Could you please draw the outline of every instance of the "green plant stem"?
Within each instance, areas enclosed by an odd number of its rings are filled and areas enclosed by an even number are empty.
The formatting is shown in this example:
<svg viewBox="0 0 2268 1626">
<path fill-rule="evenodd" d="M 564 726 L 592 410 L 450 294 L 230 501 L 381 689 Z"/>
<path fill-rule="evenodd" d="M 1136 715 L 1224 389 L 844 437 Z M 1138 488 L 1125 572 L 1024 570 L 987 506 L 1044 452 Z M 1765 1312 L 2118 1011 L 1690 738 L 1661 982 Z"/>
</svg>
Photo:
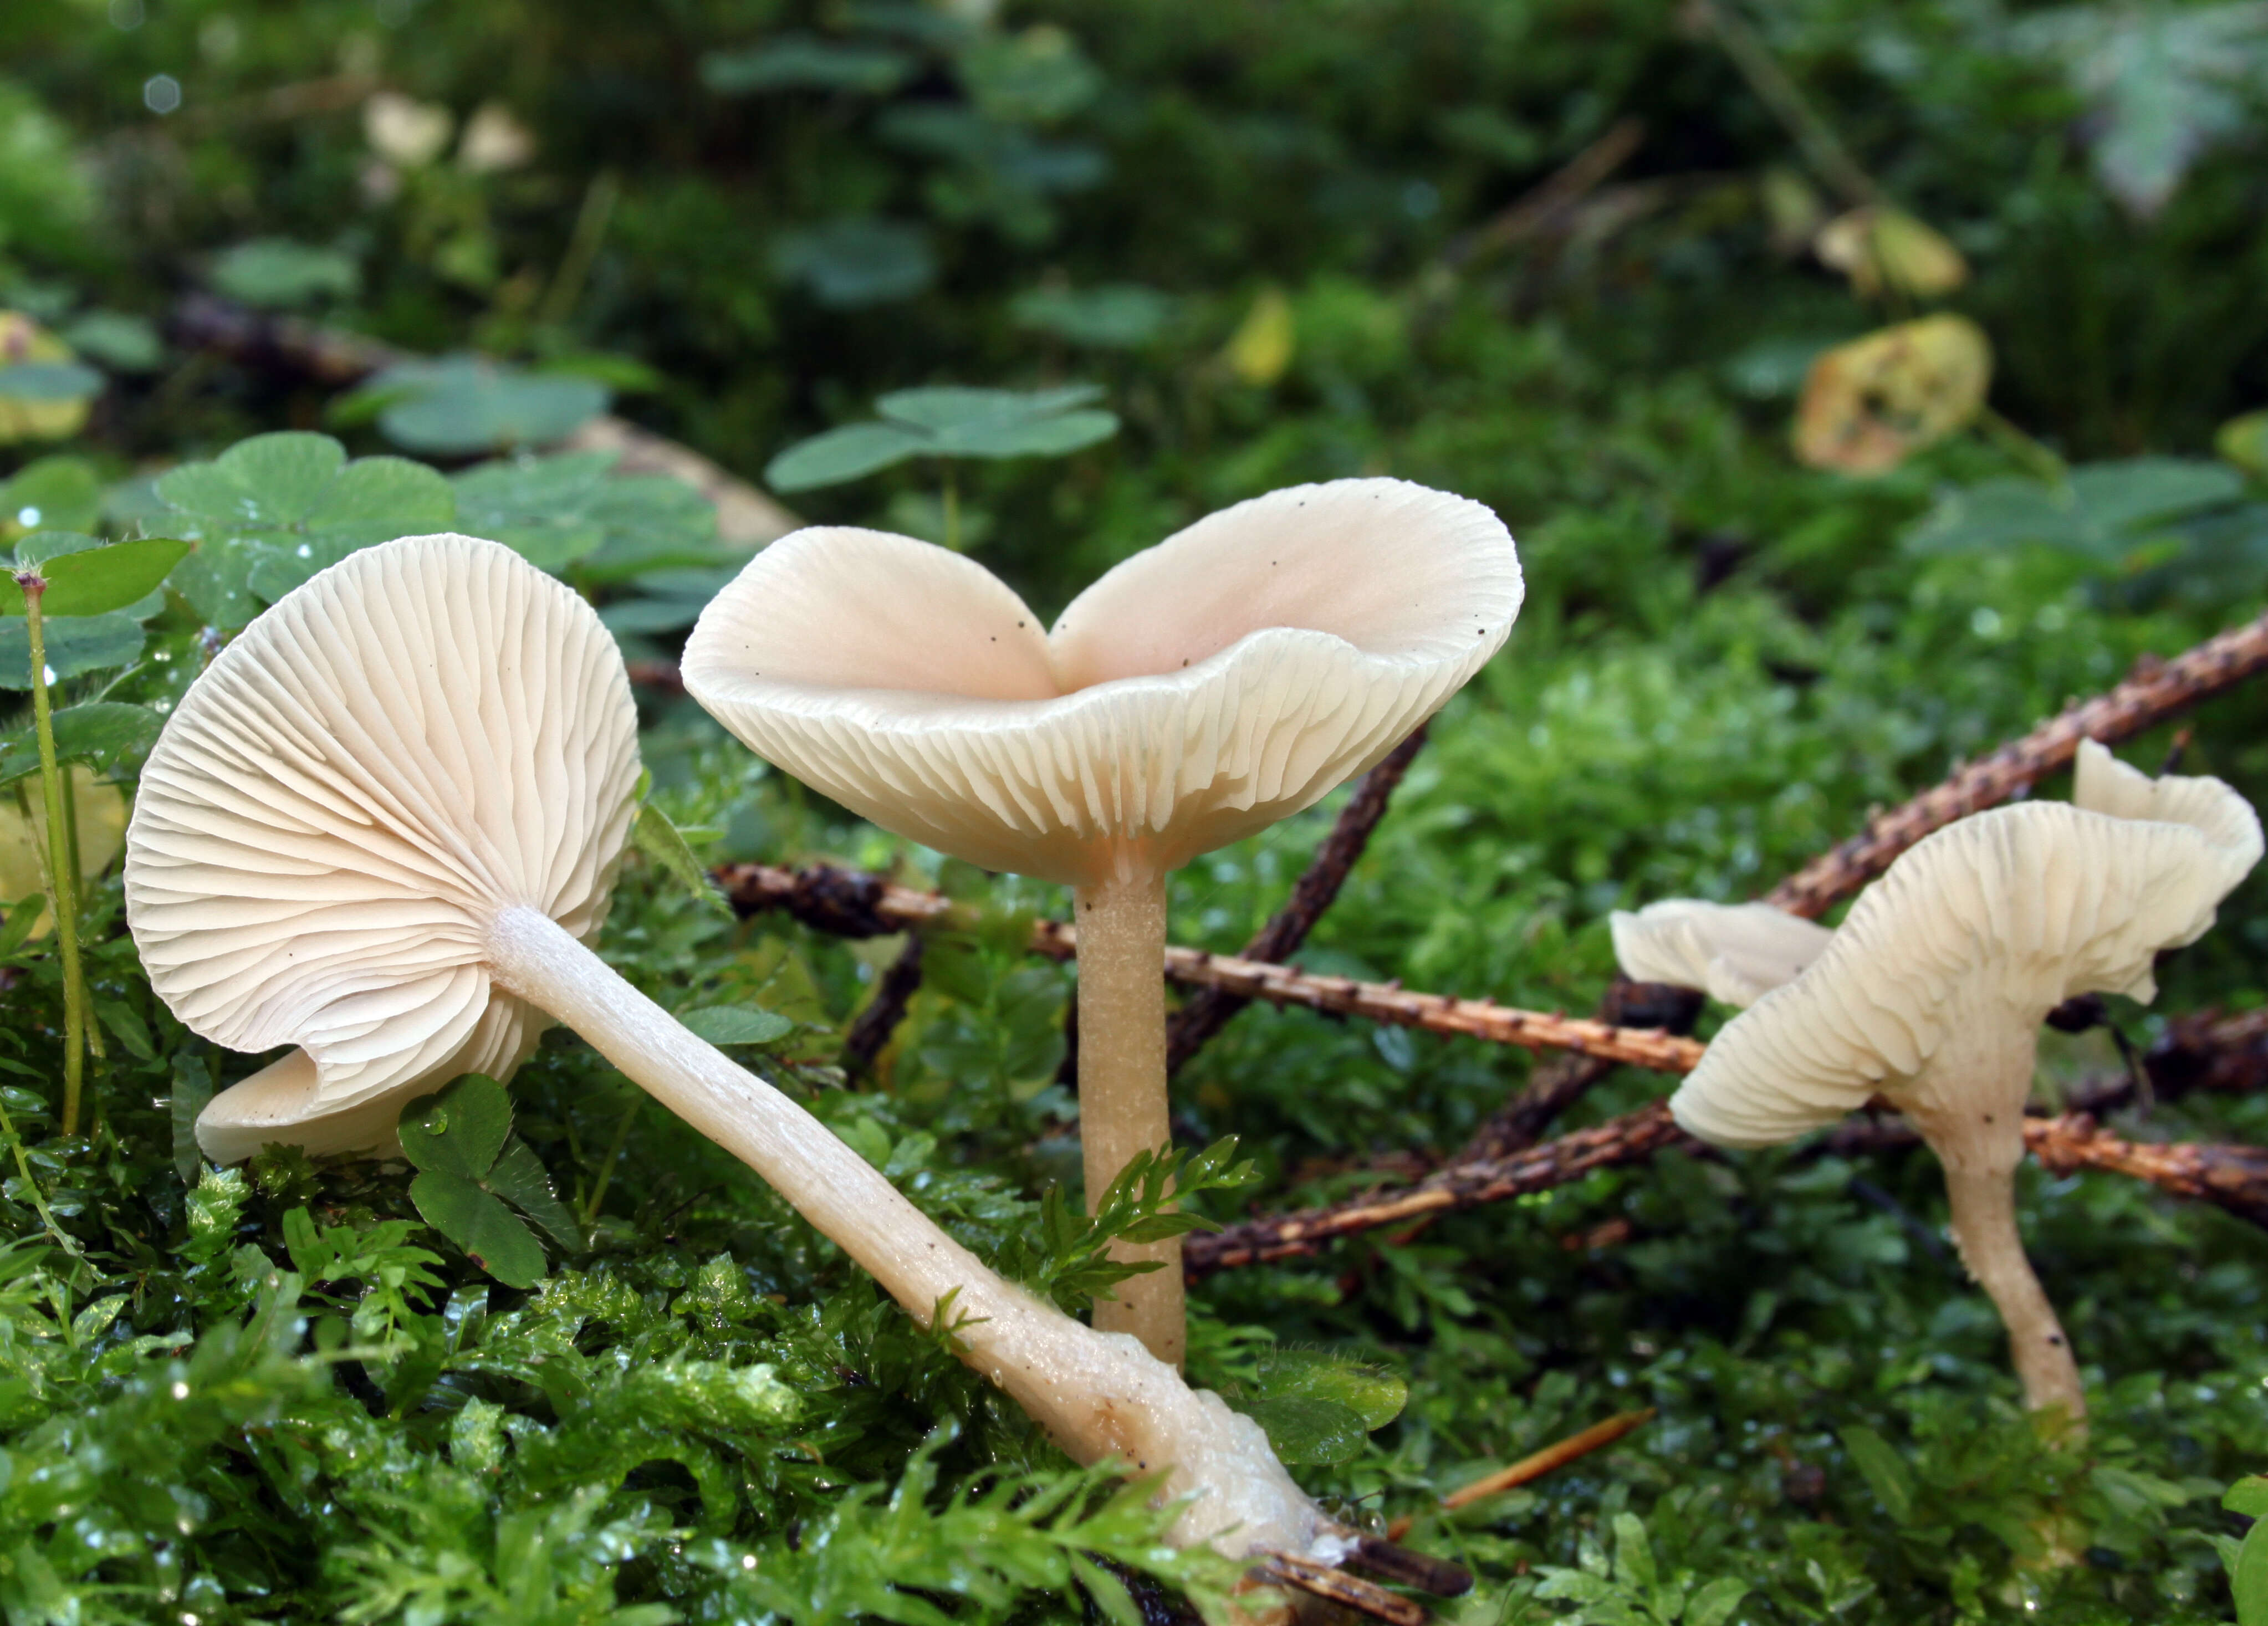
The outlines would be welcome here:
<svg viewBox="0 0 2268 1626">
<path fill-rule="evenodd" d="M 2058 485 L 2069 480 L 2070 467 L 2060 455 L 1988 405 L 1979 407 L 1977 422 L 1991 438 L 2014 460 L 2041 478 Z"/>
<path fill-rule="evenodd" d="M 539 323 L 556 326 L 569 320 L 578 304 L 592 266 L 607 232 L 620 194 L 620 179 L 612 168 L 600 170 L 587 188 L 570 239 L 536 314 Z"/>
<path fill-rule="evenodd" d="M 67 1254 L 76 1258 L 84 1257 L 79 1243 L 61 1228 L 49 1207 L 43 1190 L 28 1160 L 28 1154 L 6 1108 L 4 1100 L 0 1100 L 0 1134 L 4 1134 L 26 1185 L 32 1203 L 48 1232 Z"/>
<path fill-rule="evenodd" d="M 585 1204 L 582 1218 L 586 1230 L 594 1223 L 613 1173 L 622 1156 L 630 1129 L 644 1104 L 645 1097 L 639 1095 L 635 1097 L 619 1122 L 605 1156 L 601 1161 L 594 1184 Z"/>
<path fill-rule="evenodd" d="M 40 600 L 47 583 L 33 570 L 16 576 L 26 599 L 34 719 L 48 826 L 51 907 L 63 972 L 65 1019 L 65 1085 L 60 1128 L 66 1137 L 76 1133 L 81 1097 L 86 1043 L 86 995 L 77 940 L 76 875 L 72 868 L 64 790 L 56 752 L 47 681 Z"/>
<path fill-rule="evenodd" d="M 1834 130 L 1814 108 L 1755 29 L 1722 0 L 1696 0 L 1695 8 L 1749 85 L 1789 132 L 1816 174 L 1853 208 L 1885 202 L 1881 190 L 1852 156 Z"/>
</svg>

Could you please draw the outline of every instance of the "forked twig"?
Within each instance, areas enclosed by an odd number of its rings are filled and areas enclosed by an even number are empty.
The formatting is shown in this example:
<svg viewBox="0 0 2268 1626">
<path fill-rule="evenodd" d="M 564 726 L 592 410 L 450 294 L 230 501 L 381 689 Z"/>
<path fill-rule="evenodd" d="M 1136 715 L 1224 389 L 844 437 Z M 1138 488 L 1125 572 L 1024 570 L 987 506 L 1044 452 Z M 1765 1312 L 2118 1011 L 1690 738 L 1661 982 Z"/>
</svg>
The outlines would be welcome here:
<svg viewBox="0 0 2268 1626">
<path fill-rule="evenodd" d="M 1393 793 L 1426 739 L 1427 725 L 1423 724 L 1366 775 L 1295 884 L 1286 901 L 1245 945 L 1238 958 L 1249 961 L 1289 962 L 1336 896 L 1387 810 Z M 1203 989 L 1184 1003 L 1168 1021 L 1167 1069 L 1176 1072 L 1252 998 L 1216 986 Z"/>
</svg>

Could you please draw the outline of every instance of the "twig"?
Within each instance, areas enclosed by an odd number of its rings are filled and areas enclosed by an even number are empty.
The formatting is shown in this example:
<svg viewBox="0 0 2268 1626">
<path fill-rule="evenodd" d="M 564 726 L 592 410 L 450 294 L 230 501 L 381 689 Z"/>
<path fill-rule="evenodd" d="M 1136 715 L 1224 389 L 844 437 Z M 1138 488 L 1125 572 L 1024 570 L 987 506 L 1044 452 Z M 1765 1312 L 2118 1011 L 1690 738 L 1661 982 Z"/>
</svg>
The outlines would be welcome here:
<svg viewBox="0 0 2268 1626">
<path fill-rule="evenodd" d="M 909 932 L 902 948 L 882 974 L 873 997 L 851 1024 L 845 1036 L 842 1057 L 847 1069 L 868 1072 L 906 1014 L 909 1004 L 921 985 L 924 940 L 918 933 Z"/>
<path fill-rule="evenodd" d="M 1812 861 L 1766 894 L 1765 902 L 1814 919 L 1881 873 L 1898 855 L 1930 833 L 1965 815 L 1994 806 L 2070 763 L 2083 739 L 2110 744 L 2133 737 L 2268 668 L 2268 615 L 2262 615 L 2163 662 L 2145 656 L 2130 676 L 2111 691 L 2070 707 L 2015 741 L 1958 769 L 1945 780 L 1897 807 L 1870 818 L 1859 834 Z"/>
<path fill-rule="evenodd" d="M 1427 737 L 1427 725 L 1422 725 L 1366 774 L 1294 886 L 1287 901 L 1245 945 L 1239 958 L 1251 961 L 1288 962 L 1337 895 L 1387 809 L 1391 798 Z M 1170 1019 L 1167 1034 L 1167 1072 L 1177 1071 L 1250 1000 L 1215 987 L 1193 995 Z"/>
<path fill-rule="evenodd" d="M 1658 1409 L 1650 1408 L 1621 1413 L 1534 1453 L 1503 1469 L 1463 1486 L 1440 1498 L 1441 1510 L 1451 1511 L 1531 1482 L 1618 1440 L 1655 1418 Z"/>
<path fill-rule="evenodd" d="M 335 387 L 343 387 L 406 358 L 406 353 L 376 340 L 290 317 L 261 313 L 206 294 L 186 297 L 175 308 L 169 327 L 173 340 L 184 347 L 223 354 L 249 364 L 298 373 Z M 800 520 L 773 498 L 689 449 L 615 416 L 604 416 L 590 420 L 560 443 L 561 450 L 615 453 L 617 475 L 665 474 L 694 487 L 716 507 L 719 538 L 738 546 L 759 547 L 797 527 Z"/>
<path fill-rule="evenodd" d="M 1688 0 L 1691 11 L 1714 36 L 1752 90 L 1786 129 L 1819 175 L 1853 207 L 1883 202 L 1881 190 L 1825 121 L 1819 115 L 1756 31 L 1722 0 Z"/>
<path fill-rule="evenodd" d="M 1598 1170 L 1641 1162 L 1667 1149 L 1701 1152 L 1706 1146 L 1675 1127 L 1665 1102 L 1658 1101 L 1598 1126 L 1559 1137 L 1499 1159 L 1451 1163 L 1418 1185 L 1291 1214 L 1263 1217 L 1184 1240 L 1183 1269 L 1191 1282 L 1220 1269 L 1312 1254 L 1336 1239 L 1545 1191 L 1578 1181 Z M 2093 1168 L 2139 1178 L 2174 1196 L 2208 1202 L 2268 1227 L 2268 1148 L 2195 1143 L 2135 1143 L 2102 1130 L 2089 1113 L 2026 1120 L 2025 1144 L 2052 1173 Z M 1822 1147 L 1848 1155 L 1904 1146 L 1918 1139 L 1903 1121 L 1856 1117 L 1825 1137 Z"/>
<path fill-rule="evenodd" d="M 1609 1060 L 1668 1071 L 1685 1071 L 1700 1052 L 1698 1043 L 1657 1030 L 1648 1030 L 1401 989 L 1397 984 L 1361 982 L 1351 978 L 1303 973 L 1284 966 L 1169 945 L 1165 954 L 1164 975 L 1177 983 L 1278 1004 L 1540 1049 L 1576 1048 Z M 742 863 L 712 870 L 711 876 L 739 914 L 781 909 L 814 928 L 844 937 L 871 937 L 935 924 L 951 916 L 957 907 L 941 895 L 899 887 L 877 876 L 820 865 L 795 872 Z M 1053 959 L 1070 961 L 1076 956 L 1076 931 L 1066 923 L 1043 918 L 1034 923 L 1031 948 Z"/>
<path fill-rule="evenodd" d="M 2189 1143 L 2156 1144 L 2132 1142 L 2100 1129 L 2088 1114 L 2076 1114 L 2027 1122 L 2026 1144 L 2046 1168 L 2058 1174 L 2089 1169 L 2114 1172 L 2141 1179 L 2172 1195 L 2211 1203 L 2255 1224 L 2268 1226 L 2268 1149 L 2243 1145 Z"/>
<path fill-rule="evenodd" d="M 1459 268 L 1550 231 L 1636 153 L 1646 132 L 1642 121 L 1625 115 L 1562 167 L 1450 249 L 1445 257 L 1451 268 Z"/>
<path fill-rule="evenodd" d="M 2162 1099 L 2191 1089 L 2224 1092 L 2253 1090 L 2268 1084 L 2268 1008 L 2228 1015 L 2209 1011 L 2174 1019 L 2161 1037 L 2148 1048 L 2143 1064 L 2155 1093 Z"/>
<path fill-rule="evenodd" d="M 1535 1144 L 1556 1117 L 1613 1071 L 1614 1060 L 1587 1050 L 1572 1050 L 1537 1067 L 1527 1085 L 1484 1124 L 1458 1154 L 1456 1160 L 1503 1159 Z M 1705 1004 L 1700 992 L 1655 984 L 1638 984 L 1616 976 L 1598 1007 L 1599 1019 L 1618 1026 L 1638 1023 L 1680 1034 L 1688 1034 Z"/>
</svg>

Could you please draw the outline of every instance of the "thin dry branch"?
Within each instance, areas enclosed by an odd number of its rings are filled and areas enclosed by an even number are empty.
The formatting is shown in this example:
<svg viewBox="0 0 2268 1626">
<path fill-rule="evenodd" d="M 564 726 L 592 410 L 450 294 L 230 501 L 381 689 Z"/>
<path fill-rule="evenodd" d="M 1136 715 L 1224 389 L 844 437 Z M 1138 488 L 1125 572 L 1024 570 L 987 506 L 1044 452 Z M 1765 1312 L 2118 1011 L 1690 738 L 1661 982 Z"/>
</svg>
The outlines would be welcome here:
<svg viewBox="0 0 2268 1626">
<path fill-rule="evenodd" d="M 1423 724 L 1366 775 L 1295 884 L 1286 901 L 1245 945 L 1239 958 L 1249 961 L 1288 963 L 1336 898 L 1387 810 L 1391 798 L 1426 739 L 1429 725 Z M 1176 1072 L 1248 1003 L 1249 998 L 1216 987 L 1197 991 L 1168 1019 L 1167 1070 Z"/>
<path fill-rule="evenodd" d="M 2190 1089 L 2229 1092 L 2247 1091 L 2268 1085 L 2268 1008 L 2228 1015 L 2212 1010 L 2174 1019 L 2144 1057 L 2144 1066 L 2154 1092 L 2162 1098 Z"/>
<path fill-rule="evenodd" d="M 1413 1187 L 1363 1196 L 1326 1207 L 1257 1218 L 1184 1240 L 1184 1269 L 1192 1283 L 1217 1270 L 1312 1254 L 1336 1240 L 1375 1229 L 1396 1227 L 1573 1183 L 1602 1169 L 1644 1162 L 1660 1151 L 1705 1151 L 1707 1147 L 1676 1127 L 1663 1100 L 1616 1118 L 1497 1159 L 1451 1163 Z M 2088 1113 L 2074 1113 L 2026 1120 L 2025 1144 L 2050 1170 L 2061 1174 L 2086 1167 L 2141 1179 L 2174 1196 L 2210 1203 L 2268 1227 L 2268 1148 L 2198 1143 L 2149 1144 L 2130 1141 L 2102 1129 Z M 1900 1120 L 1856 1117 L 1825 1138 L 1826 1149 L 1849 1153 L 1888 1149 L 1915 1138 Z"/>
<path fill-rule="evenodd" d="M 2262 615 L 2163 662 L 2146 658 L 2125 681 L 2108 693 L 2072 706 L 2015 741 L 1956 769 L 1949 777 L 1899 806 L 1870 818 L 1859 834 L 1816 858 L 1767 894 L 1764 901 L 1794 914 L 1815 919 L 1883 872 L 1896 857 L 1926 835 L 1960 818 L 1999 804 L 2070 763 L 2083 739 L 2113 744 L 2145 732 L 2268 667 L 2268 615 Z"/>
<path fill-rule="evenodd" d="M 1165 975 L 1176 983 L 1269 1003 L 1539 1049 L 1577 1049 L 1616 1063 L 1683 1071 L 1699 1054 L 1698 1043 L 1657 1029 L 1643 1029 L 1401 989 L 1398 985 L 1304 973 L 1285 966 L 1169 945 L 1165 956 Z M 777 909 L 819 930 L 847 937 L 878 936 L 937 924 L 952 915 L 957 906 L 939 894 L 899 887 L 873 875 L 819 865 L 794 872 L 743 863 L 711 872 L 727 900 L 742 915 Z M 1032 948 L 1060 961 L 1076 958 L 1076 930 L 1067 923 L 1042 918 L 1033 924 Z"/>
<path fill-rule="evenodd" d="M 846 1065 L 861 1072 L 869 1071 L 905 1016 L 911 999 L 922 982 L 924 939 L 917 933 L 909 932 L 902 948 L 881 975 L 873 997 L 850 1026 L 842 1052 Z"/>
</svg>

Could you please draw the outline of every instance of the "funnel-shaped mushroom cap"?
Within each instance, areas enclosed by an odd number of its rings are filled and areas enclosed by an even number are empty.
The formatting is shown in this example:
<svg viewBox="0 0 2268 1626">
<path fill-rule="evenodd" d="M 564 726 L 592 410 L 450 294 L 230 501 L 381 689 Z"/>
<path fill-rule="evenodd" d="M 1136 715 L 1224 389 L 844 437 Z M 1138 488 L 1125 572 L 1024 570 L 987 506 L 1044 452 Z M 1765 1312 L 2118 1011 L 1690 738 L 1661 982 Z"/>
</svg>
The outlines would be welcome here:
<svg viewBox="0 0 2268 1626">
<path fill-rule="evenodd" d="M 2154 998 L 2153 956 L 2198 939 L 2213 923 L 2217 905 L 2262 856 L 2262 828 L 2249 803 L 2214 778 L 2149 780 L 2091 747 L 2080 754 L 2081 789 L 2099 807 L 2037 802 L 1978 813 L 1931 835 L 1904 855 L 1859 899 L 1820 958 L 1795 981 L 1765 994 L 1720 1033 L 1671 1102 L 1681 1126 L 1715 1144 L 1742 1148 L 1774 1144 L 1832 1122 L 1879 1092 L 1917 1118 L 1937 1144 L 1940 1133 L 2013 1150 L 2039 1021 L 2058 1003 L 2087 991 Z"/>
<path fill-rule="evenodd" d="M 1666 900 L 1651 904 L 1636 912 L 1613 911 L 1609 921 L 1617 962 L 1624 975 L 1634 981 L 1701 990 L 1722 1003 L 1743 1007 L 1801 973 L 1823 952 L 1833 935 L 1827 928 L 1763 902 L 1728 905 L 1695 900 Z"/>
<path fill-rule="evenodd" d="M 1522 600 L 1522 584 L 1512 537 L 1481 504 L 1395 480 L 1371 479 L 1282 489 L 1211 516 L 1112 570 L 1072 601 L 1050 633 L 1006 585 L 969 559 L 904 537 L 855 529 L 809 528 L 770 545 L 708 607 L 687 644 L 681 666 L 688 691 L 757 753 L 877 824 L 988 868 L 1087 886 L 1133 865 L 1165 871 L 1301 809 L 1375 761 L 1448 698 L 1501 645 Z"/>
<path fill-rule="evenodd" d="M 180 702 L 144 769 L 126 847 L 128 918 L 155 990 L 194 1031 L 238 1050 L 303 1046 L 313 1071 L 287 1060 L 216 1100 L 211 1150 L 218 1156 L 233 1117 L 262 1140 L 339 1142 L 337 1122 L 291 1133 L 277 1104 L 296 1093 L 310 1120 L 352 1111 L 375 1145 L 392 1129 L 387 1105 L 468 1070 L 504 1078 L 525 1056 L 547 1019 L 491 986 L 482 964 L 486 923 L 509 904 L 538 908 L 580 938 L 601 923 L 634 807 L 637 717 L 612 637 L 581 598 L 497 544 L 449 534 L 401 540 L 356 554 L 284 597 L 217 657 Z"/>
</svg>

